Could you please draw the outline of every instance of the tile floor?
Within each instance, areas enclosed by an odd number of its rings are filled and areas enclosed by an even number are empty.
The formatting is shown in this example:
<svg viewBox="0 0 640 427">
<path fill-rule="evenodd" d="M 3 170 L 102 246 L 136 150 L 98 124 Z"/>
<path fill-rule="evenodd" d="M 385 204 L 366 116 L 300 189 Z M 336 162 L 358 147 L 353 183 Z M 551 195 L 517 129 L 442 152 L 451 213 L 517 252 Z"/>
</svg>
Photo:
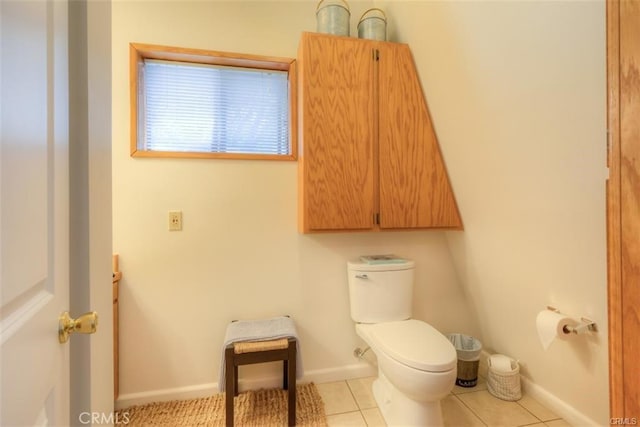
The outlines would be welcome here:
<svg viewBox="0 0 640 427">
<path fill-rule="evenodd" d="M 445 427 L 517 427 L 521 426 L 540 427 L 571 427 L 566 422 L 532 398 L 525 395 L 517 402 L 504 401 L 494 397 L 487 390 L 486 383 L 481 376 L 476 387 L 470 388 L 455 387 L 451 394 L 444 399 L 442 403 Z M 375 377 L 368 377 L 359 379 L 327 383 L 316 384 L 324 402 L 329 426 L 386 426 L 371 392 L 371 385 Z"/>
</svg>

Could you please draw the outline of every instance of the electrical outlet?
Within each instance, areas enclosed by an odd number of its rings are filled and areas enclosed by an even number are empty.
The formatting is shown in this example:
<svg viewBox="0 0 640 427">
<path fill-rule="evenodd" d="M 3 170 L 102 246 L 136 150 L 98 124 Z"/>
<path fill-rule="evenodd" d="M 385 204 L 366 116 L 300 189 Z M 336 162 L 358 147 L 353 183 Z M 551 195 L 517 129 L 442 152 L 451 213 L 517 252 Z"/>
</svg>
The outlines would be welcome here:
<svg viewBox="0 0 640 427">
<path fill-rule="evenodd" d="M 182 229 L 182 212 L 180 211 L 169 211 L 169 231 L 181 231 Z"/>
</svg>

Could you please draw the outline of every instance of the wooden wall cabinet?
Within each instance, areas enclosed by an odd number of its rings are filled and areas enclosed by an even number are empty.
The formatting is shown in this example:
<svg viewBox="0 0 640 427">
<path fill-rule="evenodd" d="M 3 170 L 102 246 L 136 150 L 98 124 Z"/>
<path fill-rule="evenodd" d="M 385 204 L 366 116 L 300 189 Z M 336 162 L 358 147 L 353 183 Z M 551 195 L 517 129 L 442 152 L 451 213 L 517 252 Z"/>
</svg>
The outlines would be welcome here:
<svg viewBox="0 0 640 427">
<path fill-rule="evenodd" d="M 303 33 L 298 53 L 300 140 L 299 163 L 299 228 L 302 233 L 329 231 L 438 228 L 462 229 L 462 224 L 453 192 L 450 185 L 410 50 L 408 45 L 312 33 Z"/>
</svg>

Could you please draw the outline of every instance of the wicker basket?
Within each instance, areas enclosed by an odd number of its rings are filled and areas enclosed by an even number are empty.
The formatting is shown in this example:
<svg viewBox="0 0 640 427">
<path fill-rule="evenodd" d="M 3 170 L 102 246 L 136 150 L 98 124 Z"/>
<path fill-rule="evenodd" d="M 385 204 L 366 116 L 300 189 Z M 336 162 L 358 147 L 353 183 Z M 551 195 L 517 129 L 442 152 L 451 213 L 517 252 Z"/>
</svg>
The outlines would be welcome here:
<svg viewBox="0 0 640 427">
<path fill-rule="evenodd" d="M 515 360 L 511 359 L 511 366 L 512 370 L 507 372 L 492 367 L 489 359 L 487 382 L 488 391 L 494 396 L 500 399 L 508 401 L 514 401 L 519 400 L 522 396 L 521 389 L 519 363 Z"/>
</svg>

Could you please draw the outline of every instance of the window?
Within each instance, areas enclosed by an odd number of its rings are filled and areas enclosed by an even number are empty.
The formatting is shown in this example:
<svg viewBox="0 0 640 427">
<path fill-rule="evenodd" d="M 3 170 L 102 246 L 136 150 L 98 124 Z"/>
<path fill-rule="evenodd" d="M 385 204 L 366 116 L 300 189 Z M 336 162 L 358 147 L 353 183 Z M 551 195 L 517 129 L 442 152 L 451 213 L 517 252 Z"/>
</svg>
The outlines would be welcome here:
<svg viewBox="0 0 640 427">
<path fill-rule="evenodd" d="M 131 155 L 143 157 L 196 157 L 292 160 L 296 158 L 296 136 L 295 61 L 291 59 L 136 44 L 131 44 Z"/>
</svg>

